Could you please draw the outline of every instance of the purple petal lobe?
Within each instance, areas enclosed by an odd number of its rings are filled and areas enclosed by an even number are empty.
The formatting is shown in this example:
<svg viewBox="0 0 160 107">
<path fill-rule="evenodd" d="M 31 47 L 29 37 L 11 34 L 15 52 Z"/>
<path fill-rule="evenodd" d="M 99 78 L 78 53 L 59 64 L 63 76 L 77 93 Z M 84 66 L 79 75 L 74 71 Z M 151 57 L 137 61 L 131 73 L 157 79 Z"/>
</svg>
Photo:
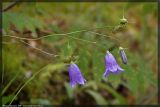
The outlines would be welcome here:
<svg viewBox="0 0 160 107">
<path fill-rule="evenodd" d="M 69 67 L 68 72 L 69 70 L 70 83 L 71 87 L 73 87 L 77 84 L 79 84 L 84 85 L 86 80 L 84 79 L 79 68 L 76 64 L 72 63 Z"/>
<path fill-rule="evenodd" d="M 107 70 L 109 69 L 106 69 L 104 74 L 102 75 L 105 77 L 107 77 L 110 73 L 111 72 Z"/>
<path fill-rule="evenodd" d="M 76 83 L 75 81 L 70 81 L 70 85 L 72 88 L 75 87 Z"/>
<path fill-rule="evenodd" d="M 116 70 L 120 71 L 124 71 L 124 69 L 122 69 L 122 68 L 118 66 L 117 68 L 119 68 Z"/>
</svg>

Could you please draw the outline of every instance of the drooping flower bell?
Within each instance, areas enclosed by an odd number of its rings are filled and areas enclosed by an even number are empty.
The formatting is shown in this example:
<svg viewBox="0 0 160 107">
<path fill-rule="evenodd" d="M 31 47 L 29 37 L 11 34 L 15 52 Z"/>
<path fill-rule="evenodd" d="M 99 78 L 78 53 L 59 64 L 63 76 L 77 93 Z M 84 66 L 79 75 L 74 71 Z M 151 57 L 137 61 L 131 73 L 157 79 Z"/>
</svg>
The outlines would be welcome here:
<svg viewBox="0 0 160 107">
<path fill-rule="evenodd" d="M 124 64 L 127 64 L 127 58 L 123 48 L 121 47 L 119 47 L 119 52 L 121 59 Z"/>
<path fill-rule="evenodd" d="M 72 62 L 70 65 L 68 70 L 69 74 L 70 81 L 70 85 L 72 88 L 77 84 L 84 85 L 86 81 L 81 73 L 80 69 L 79 68 L 76 64 Z"/>
<path fill-rule="evenodd" d="M 118 64 L 116 60 L 112 54 L 108 51 L 107 52 L 107 53 L 105 57 L 105 63 L 106 67 L 105 72 L 103 75 L 104 77 L 108 76 L 111 72 L 115 74 L 119 74 L 121 72 L 125 70 L 121 68 Z"/>
</svg>

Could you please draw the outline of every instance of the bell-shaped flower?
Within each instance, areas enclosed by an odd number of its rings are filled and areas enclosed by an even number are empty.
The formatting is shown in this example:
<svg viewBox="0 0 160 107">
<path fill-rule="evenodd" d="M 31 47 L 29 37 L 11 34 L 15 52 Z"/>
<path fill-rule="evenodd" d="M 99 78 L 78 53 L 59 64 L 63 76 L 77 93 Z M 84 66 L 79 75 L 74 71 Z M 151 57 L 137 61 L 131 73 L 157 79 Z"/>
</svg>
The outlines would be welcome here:
<svg viewBox="0 0 160 107">
<path fill-rule="evenodd" d="M 105 57 L 105 67 L 106 65 L 105 73 L 103 75 L 105 78 L 107 76 L 111 73 L 118 74 L 123 71 L 124 71 L 118 64 L 116 60 L 112 54 L 108 51 L 107 52 L 107 53 Z"/>
<path fill-rule="evenodd" d="M 79 68 L 76 64 L 72 62 L 70 65 L 68 70 L 69 74 L 70 81 L 70 85 L 72 88 L 77 84 L 84 85 L 86 81 L 81 73 L 80 69 Z"/>
</svg>

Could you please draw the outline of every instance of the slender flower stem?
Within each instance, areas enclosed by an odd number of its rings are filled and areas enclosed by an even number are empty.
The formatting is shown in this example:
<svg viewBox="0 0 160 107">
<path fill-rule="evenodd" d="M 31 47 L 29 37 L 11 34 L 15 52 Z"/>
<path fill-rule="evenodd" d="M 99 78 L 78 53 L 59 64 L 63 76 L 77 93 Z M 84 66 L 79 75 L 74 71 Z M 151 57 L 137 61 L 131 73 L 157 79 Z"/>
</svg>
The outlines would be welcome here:
<svg viewBox="0 0 160 107">
<path fill-rule="evenodd" d="M 90 41 L 78 38 L 71 36 L 67 36 L 72 38 L 75 39 L 86 42 L 95 44 L 97 42 L 91 41 Z"/>
<path fill-rule="evenodd" d="M 1 85 L 2 83 L 1 87 L 3 88 L 3 84 L 4 72 L 4 57 L 2 57 L 2 62 L 3 60 L 2 67 L 2 80 Z M 3 54 L 2 53 L 2 55 L 3 55 Z"/>
<path fill-rule="evenodd" d="M 7 35 L 5 36 L 12 37 L 17 39 L 26 40 L 36 40 L 47 37 L 52 36 L 60 35 L 60 34 L 56 34 L 54 35 L 49 35 L 38 38 L 33 39 L 29 38 L 25 38 L 14 36 Z M 90 43 L 94 43 L 93 44 L 97 42 L 91 41 L 90 41 L 82 39 L 75 37 L 67 35 L 65 35 L 65 36 L 78 40 Z M 4 44 L 6 44 L 5 41 Z M 62 35 L 63 34 L 61 34 L 61 35 Z"/>
<path fill-rule="evenodd" d="M 56 57 L 60 55 L 57 55 L 50 53 L 38 48 L 33 46 L 26 42 L 22 40 L 19 41 L 21 42 L 39 51 L 50 56 Z M 81 41 L 90 43 L 95 44 L 97 42 L 94 42 L 82 39 L 71 36 L 67 36 L 70 37 L 73 39 L 80 40 Z M 3 44 L 10 44 L 7 42 L 3 42 Z"/>
<path fill-rule="evenodd" d="M 11 79 L 7 85 L 6 85 L 2 91 L 1 95 L 3 95 L 7 90 L 11 84 L 15 81 L 17 77 L 20 73 L 21 72 L 17 72 L 13 78 L 12 77 L 12 81 Z"/>
<path fill-rule="evenodd" d="M 57 55 L 50 53 L 38 48 L 31 45 L 23 40 L 20 40 L 20 42 L 21 42 L 28 45 L 29 46 L 41 52 L 50 56 L 56 57 L 60 55 Z M 67 37 L 69 37 L 73 39 L 80 40 L 81 41 L 90 43 L 95 44 L 97 42 L 94 42 L 82 39 L 71 36 L 68 35 Z M 1 42 L 4 44 L 11 44 L 8 42 Z M 20 39 L 19 37 L 18 39 Z M 13 36 L 12 35 L 12 37 L 13 37 Z"/>
<path fill-rule="evenodd" d="M 86 30 L 80 30 L 67 33 L 61 34 L 52 34 L 44 36 L 37 38 L 26 38 L 14 36 L 8 35 L 2 36 L 5 37 L 5 36 L 8 37 L 6 36 L 16 38 L 18 39 L 29 40 L 38 40 L 43 38 L 55 36 L 62 35 L 66 36 L 69 35 L 76 33 L 85 32 L 97 29 L 108 28 L 113 28 L 116 26 L 103 26 L 105 27 L 92 28 L 94 29 Z"/>
<path fill-rule="evenodd" d="M 4 76 L 4 64 L 2 65 L 2 85 L 3 85 L 3 76 Z M 4 63 L 4 62 L 3 62 Z"/>
<path fill-rule="evenodd" d="M 32 80 L 42 71 L 48 66 L 48 64 L 46 65 L 40 69 L 40 70 L 33 74 L 33 76 L 28 79 L 21 87 L 15 95 L 9 104 L 9 106 L 10 106 L 17 96 L 26 85 Z M 64 64 L 67 65 L 69 64 Z"/>
<path fill-rule="evenodd" d="M 15 2 L 14 2 L 2 10 L 2 12 L 4 12 L 14 7 L 16 4 L 21 3 L 20 0 L 15 0 Z"/>
<path fill-rule="evenodd" d="M 18 39 L 22 39 L 19 41 L 21 42 L 28 45 L 29 46 L 41 52 L 50 56 L 56 57 L 60 55 L 57 55 L 50 53 L 38 48 L 33 46 L 23 40 L 36 40 L 41 38 L 34 39 L 24 38 L 22 38 L 20 37 L 7 35 L 7 36 L 12 37 L 14 37 Z M 96 42 L 95 41 L 91 41 L 82 39 L 75 37 L 67 35 L 64 36 L 69 37 L 73 39 L 78 40 L 89 43 L 95 44 L 101 46 L 100 44 L 96 44 Z M 109 36 L 95 32 L 91 31 L 89 31 L 89 32 L 102 36 L 108 37 L 117 41 L 117 43 L 119 43 L 120 44 L 118 40 L 115 38 L 111 36 Z M 5 44 L 10 44 L 7 42 L 2 42 Z M 42 36 L 45 37 L 47 36 Z M 59 35 L 58 33 L 57 35 Z"/>
<path fill-rule="evenodd" d="M 115 26 L 105 26 L 103 27 L 95 28 L 88 30 L 83 30 L 75 31 L 67 33 L 61 34 L 52 34 L 44 36 L 37 38 L 26 38 L 15 36 L 7 35 L 3 36 L 3 37 L 7 36 L 5 37 L 10 37 L 18 39 L 20 39 L 20 43 L 21 42 L 28 45 L 33 48 L 37 50 L 50 56 L 56 57 L 60 55 L 54 55 L 56 54 L 49 53 L 41 49 L 34 47 L 23 40 L 37 40 L 48 37 L 54 36 L 63 35 L 67 37 L 69 37 L 73 39 L 78 40 L 85 42 L 92 43 L 92 44 L 96 44 L 96 42 L 94 41 L 90 41 L 86 40 L 71 36 L 69 35 L 76 33 L 85 32 L 89 31 L 92 33 L 93 33 L 103 36 L 104 36 L 108 37 L 113 38 L 113 37 L 102 34 L 95 32 L 92 31 L 92 32 L 90 31 L 95 29 L 107 28 L 111 28 Z"/>
<path fill-rule="evenodd" d="M 3 40 L 2 44 L 13 44 L 10 42 L 4 42 Z"/>
<path fill-rule="evenodd" d="M 26 79 L 24 77 L 23 80 L 20 81 L 22 81 L 13 92 L 13 94 L 17 94 L 16 93 L 20 88 L 23 84 L 24 83 L 26 82 L 22 82 Z"/>
<path fill-rule="evenodd" d="M 49 53 L 41 49 L 35 47 L 26 42 L 22 40 L 19 41 L 21 42 L 28 45 L 33 48 L 37 50 L 50 56 L 53 56 L 56 57 L 60 55 L 54 55 L 56 54 Z"/>
<path fill-rule="evenodd" d="M 47 67 L 47 65 L 46 65 L 43 67 L 38 71 L 29 79 L 23 84 L 25 85 L 22 85 L 22 86 L 19 90 L 15 95 L 11 101 L 9 105 L 11 105 L 13 101 L 14 101 L 17 96 L 21 91 L 29 82 L 35 78 L 35 76 L 37 76 L 43 69 Z"/>
<path fill-rule="evenodd" d="M 119 47 L 120 45 L 120 44 L 119 40 L 112 36 L 108 36 L 104 34 L 99 33 L 91 31 L 89 32 L 102 36 L 110 38 L 116 41 L 118 45 Z"/>
<path fill-rule="evenodd" d="M 124 12 L 125 14 L 124 9 L 125 7 L 123 7 L 123 20 L 124 18 Z"/>
</svg>

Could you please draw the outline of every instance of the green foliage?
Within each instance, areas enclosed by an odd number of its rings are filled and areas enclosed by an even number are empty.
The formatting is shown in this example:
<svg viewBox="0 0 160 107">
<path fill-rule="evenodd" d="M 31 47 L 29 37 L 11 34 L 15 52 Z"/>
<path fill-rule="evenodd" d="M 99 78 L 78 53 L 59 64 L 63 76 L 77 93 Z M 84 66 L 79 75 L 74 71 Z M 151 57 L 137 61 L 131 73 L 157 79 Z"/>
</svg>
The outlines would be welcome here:
<svg viewBox="0 0 160 107">
<path fill-rule="evenodd" d="M 86 90 L 86 92 L 90 94 L 95 100 L 98 105 L 106 105 L 107 103 L 107 101 L 97 92 L 90 90 Z"/>
<path fill-rule="evenodd" d="M 68 83 L 65 82 L 65 86 L 67 94 L 70 99 L 73 99 L 74 98 L 74 94 L 73 90 Z"/>
<path fill-rule="evenodd" d="M 50 101 L 49 101 L 46 99 L 31 99 L 31 103 L 34 104 L 47 105 L 51 105 Z"/>
<path fill-rule="evenodd" d="M 13 99 L 14 95 L 12 93 L 11 95 L 5 96 L 2 97 L 2 104 L 4 105 L 8 103 Z"/>
<path fill-rule="evenodd" d="M 127 104 L 127 100 L 126 102 L 127 99 L 126 99 L 114 90 L 110 87 L 104 84 L 100 83 L 99 84 L 98 83 L 99 87 L 105 89 L 105 90 L 110 92 L 111 94 L 112 92 L 112 96 L 113 94 L 116 98 L 117 101 L 118 99 L 118 104 Z"/>
<path fill-rule="evenodd" d="M 138 55 L 135 55 L 135 59 L 132 60 L 130 61 L 128 66 L 124 68 L 127 69 L 124 71 L 129 71 L 125 73 L 124 76 L 127 80 L 127 84 L 126 84 L 129 89 L 130 89 L 132 93 L 134 93 L 138 96 L 140 94 L 144 96 L 145 96 L 146 92 L 146 88 L 150 86 L 154 86 L 155 87 L 157 83 L 157 81 L 158 80 L 154 79 L 154 75 L 153 73 L 147 65 L 143 60 L 139 60 L 137 61 L 136 59 L 141 59 L 143 58 L 136 56 Z M 136 70 L 131 67 L 132 64 L 136 64 L 140 67 L 136 69 Z M 137 101 L 139 100 L 138 98 Z M 156 91 L 155 93 L 157 93 Z"/>
<path fill-rule="evenodd" d="M 36 31 L 35 32 L 36 28 L 42 29 L 43 27 L 44 29 L 44 23 L 40 20 L 39 20 L 36 18 L 25 15 L 27 14 L 12 12 L 6 12 L 2 14 L 3 24 L 3 26 L 2 24 L 4 30 L 8 31 L 10 27 L 11 24 L 13 24 L 16 28 L 18 30 L 21 32 L 25 30 L 26 29 L 27 29 L 35 33 Z"/>
<path fill-rule="evenodd" d="M 2 92 L 3 95 L 13 83 L 14 81 L 15 83 L 17 78 L 21 79 L 20 78 L 20 75 L 24 74 L 22 72 L 23 68 L 24 67 L 20 66 L 22 62 L 25 57 L 22 51 L 21 52 L 19 51 L 20 47 L 18 46 L 12 45 L 8 45 L 4 47 L 2 51 L 3 55 L 2 56 L 3 60 L 4 72 L 3 70 L 4 76 L 2 78 L 5 80 L 6 84 L 3 89 Z M 12 50 L 13 49 L 15 50 Z"/>
<path fill-rule="evenodd" d="M 46 68 L 44 73 L 40 75 L 40 78 L 45 78 L 47 79 L 52 76 L 50 75 L 55 71 L 61 69 L 65 67 L 65 64 L 63 63 L 59 63 L 55 64 L 48 64 Z"/>
</svg>

